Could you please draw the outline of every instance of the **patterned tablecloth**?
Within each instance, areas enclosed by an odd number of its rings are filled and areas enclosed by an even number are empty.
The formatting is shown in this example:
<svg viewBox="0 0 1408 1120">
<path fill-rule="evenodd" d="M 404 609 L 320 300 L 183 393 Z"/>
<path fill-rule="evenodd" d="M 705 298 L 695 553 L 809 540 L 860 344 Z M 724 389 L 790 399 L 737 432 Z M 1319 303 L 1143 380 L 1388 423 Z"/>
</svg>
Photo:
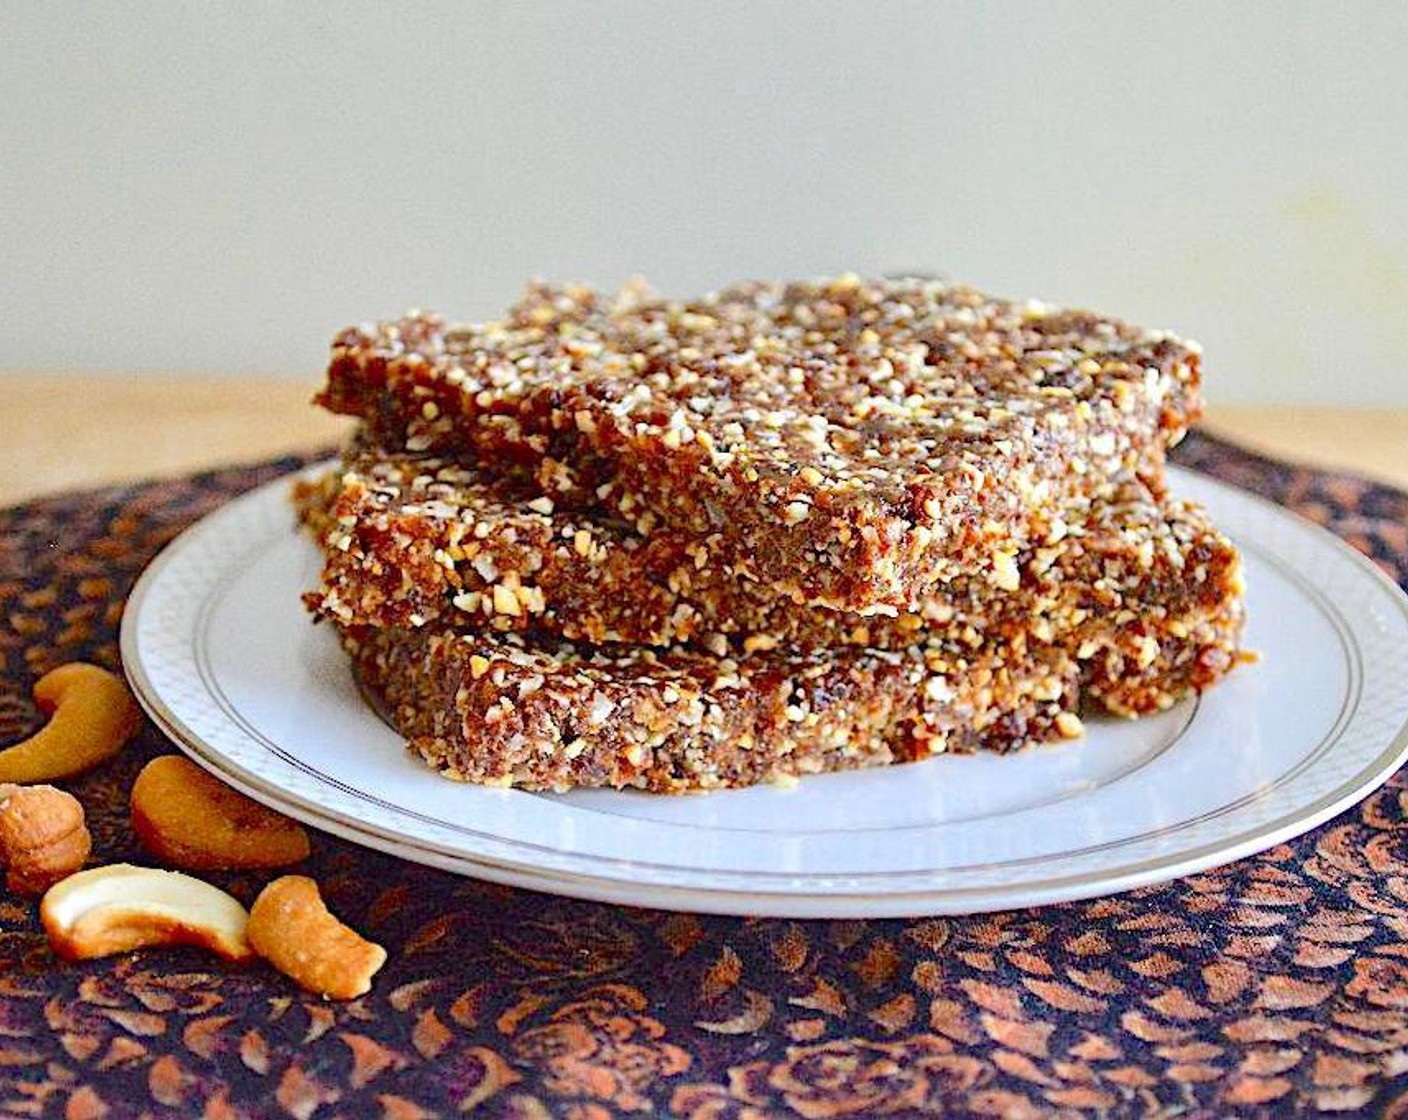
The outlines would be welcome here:
<svg viewBox="0 0 1408 1120">
<path fill-rule="evenodd" d="M 378 1116 L 406 1118 L 476 1111 L 486 1116 L 602 1118 L 648 1111 L 703 1120 L 937 1115 L 1279 1115 L 1320 1110 L 1408 1117 L 1408 784 L 1401 775 L 1367 801 L 1307 836 L 1219 870 L 1113 898 L 968 918 L 898 921 L 743 920 L 620 908 L 539 895 L 451 876 L 318 835 L 310 867 L 336 911 L 391 952 L 370 996 L 342 1005 L 308 997 L 265 967 L 229 971 L 198 951 L 148 951 L 70 967 L 50 957 L 32 905 L 0 895 L 0 1116 Z M 115 633 L 124 598 L 141 567 L 182 528 L 232 496 L 299 464 L 286 460 L 189 478 L 48 498 L 0 514 L 0 741 L 37 727 L 28 691 L 40 672 L 74 658 L 116 666 Z M 1179 449 L 1182 463 L 1270 497 L 1331 528 L 1408 585 L 1408 496 L 1351 477 L 1296 469 L 1196 436 Z M 150 727 L 120 759 L 70 786 L 87 808 L 99 860 L 142 859 L 128 826 L 127 791 L 141 764 L 172 748 Z M 253 876 L 218 880 L 247 902 L 262 883 Z"/>
</svg>

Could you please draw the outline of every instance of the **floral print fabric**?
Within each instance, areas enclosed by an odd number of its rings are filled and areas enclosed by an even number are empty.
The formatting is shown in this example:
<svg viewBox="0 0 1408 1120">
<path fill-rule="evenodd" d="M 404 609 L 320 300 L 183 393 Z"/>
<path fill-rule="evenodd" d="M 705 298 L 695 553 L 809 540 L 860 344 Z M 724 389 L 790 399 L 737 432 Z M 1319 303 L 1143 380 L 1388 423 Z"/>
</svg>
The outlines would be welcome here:
<svg viewBox="0 0 1408 1120">
<path fill-rule="evenodd" d="M 148 951 L 72 966 L 50 956 L 32 904 L 0 895 L 0 1117 L 417 1117 L 458 1114 L 587 1120 L 652 1113 L 704 1120 L 942 1116 L 1408 1114 L 1408 785 L 1401 775 L 1362 804 L 1307 836 L 1216 871 L 1112 898 L 967 918 L 862 922 L 723 919 L 576 902 L 454 877 L 318 835 L 308 867 L 336 912 L 391 953 L 369 996 L 339 1005 L 308 996 L 265 967 L 231 970 L 194 951 Z M 222 502 L 299 464 L 281 462 L 45 499 L 0 514 L 0 741 L 23 736 L 40 722 L 28 698 L 35 677 L 76 658 L 117 667 L 116 629 L 125 595 L 144 564 L 181 529 Z M 1352 477 L 1297 469 L 1195 435 L 1177 453 L 1181 462 L 1282 503 L 1335 531 L 1408 585 L 1408 496 Z M 69 786 L 87 807 L 98 861 L 143 860 L 128 826 L 127 790 L 144 761 L 174 749 L 150 728 L 115 762 Z M 232 875 L 217 880 L 248 903 L 264 880 Z"/>
</svg>

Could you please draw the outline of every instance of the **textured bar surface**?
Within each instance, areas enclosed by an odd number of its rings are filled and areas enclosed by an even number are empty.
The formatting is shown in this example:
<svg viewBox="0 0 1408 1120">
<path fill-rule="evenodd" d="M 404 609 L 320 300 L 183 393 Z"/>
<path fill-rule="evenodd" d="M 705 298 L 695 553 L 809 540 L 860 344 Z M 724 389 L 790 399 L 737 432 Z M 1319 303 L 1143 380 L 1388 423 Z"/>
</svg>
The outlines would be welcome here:
<svg viewBox="0 0 1408 1120">
<path fill-rule="evenodd" d="M 379 440 L 417 450 L 475 454 L 498 470 L 513 462 L 531 471 L 559 505 L 604 506 L 645 533 L 663 523 L 707 541 L 719 560 L 812 603 L 852 610 L 916 604 L 937 584 L 976 570 L 1001 586 L 1018 551 L 1043 539 L 1064 506 L 1103 495 L 1135 475 L 1160 490 L 1165 451 L 1200 413 L 1198 347 L 1171 336 L 1091 314 L 996 299 L 966 287 L 925 280 L 863 281 L 848 274 L 829 281 L 739 285 L 693 302 L 664 301 L 632 288 L 612 300 L 585 289 L 535 287 L 498 322 L 456 327 L 429 313 L 350 328 L 336 338 L 321 404 L 364 419 Z"/>
<path fill-rule="evenodd" d="M 579 511 L 561 511 L 532 490 L 434 456 L 387 452 L 354 443 L 344 465 L 298 493 L 299 509 L 322 542 L 326 561 L 319 589 L 306 596 L 311 609 L 341 625 L 553 634 L 575 641 L 667 645 L 683 643 L 718 654 L 779 648 L 805 651 L 848 644 L 895 650 L 929 638 L 966 641 L 1019 633 L 1060 645 L 1081 661 L 1089 700 L 1124 714 L 1160 708 L 1213 682 L 1235 663 L 1241 626 L 1242 569 L 1235 549 L 1195 504 L 1154 498 L 1136 482 L 1085 510 L 1081 520 L 1051 532 L 1049 541 L 1014 558 L 1017 585 L 1010 592 L 968 576 L 936 589 L 914 614 L 864 616 L 795 604 L 776 590 L 709 563 L 693 536 L 659 527 L 647 537 Z"/>
<path fill-rule="evenodd" d="M 467 635 L 354 628 L 340 632 L 364 689 L 427 763 L 449 778 L 532 789 L 613 787 L 672 792 L 741 786 L 813 773 L 913 761 L 946 751 L 1007 750 L 1082 733 L 1074 709 L 1077 671 L 1072 660 L 1060 651 L 1020 644 L 971 647 L 940 643 L 893 652 L 847 649 L 794 655 L 770 650 L 732 659 L 677 649 L 660 651 L 639 647 L 580 647 L 564 642 L 527 643 L 521 635 Z"/>
</svg>

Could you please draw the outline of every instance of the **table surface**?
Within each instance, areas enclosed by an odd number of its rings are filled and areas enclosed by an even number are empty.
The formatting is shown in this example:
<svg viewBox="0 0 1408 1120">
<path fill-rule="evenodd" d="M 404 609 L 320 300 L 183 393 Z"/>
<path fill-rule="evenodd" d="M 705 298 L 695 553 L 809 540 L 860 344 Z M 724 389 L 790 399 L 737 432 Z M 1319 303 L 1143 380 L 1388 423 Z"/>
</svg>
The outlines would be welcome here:
<svg viewBox="0 0 1408 1120">
<path fill-rule="evenodd" d="M 348 430 L 348 423 L 309 405 L 319 378 L 280 379 L 169 374 L 37 374 L 0 372 L 0 416 L 10 418 L 0 450 L 0 506 L 47 493 L 116 481 L 169 475 L 332 445 Z M 1308 465 L 1349 469 L 1408 489 L 1408 409 L 1362 409 L 1292 406 L 1212 406 L 1207 428 L 1255 449 Z"/>
</svg>

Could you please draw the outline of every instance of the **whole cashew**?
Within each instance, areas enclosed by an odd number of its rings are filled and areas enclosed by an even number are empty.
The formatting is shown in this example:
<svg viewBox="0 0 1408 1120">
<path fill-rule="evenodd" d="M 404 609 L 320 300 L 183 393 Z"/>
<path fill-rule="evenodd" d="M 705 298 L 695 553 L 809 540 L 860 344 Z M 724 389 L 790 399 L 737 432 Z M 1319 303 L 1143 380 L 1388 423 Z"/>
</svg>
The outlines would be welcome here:
<svg viewBox="0 0 1408 1120">
<path fill-rule="evenodd" d="M 167 866 L 196 871 L 223 869 L 258 869 L 280 867 L 306 859 L 311 849 L 308 834 L 299 824 L 236 791 L 182 756 L 168 755 L 154 759 L 144 767 L 134 783 L 130 796 L 133 830 L 145 849 Z"/>
<path fill-rule="evenodd" d="M 228 961 L 239 963 L 250 960 L 253 955 L 246 933 L 248 914 L 236 899 L 212 885 L 182 873 L 116 863 L 79 872 L 50 887 L 41 902 L 40 918 L 54 952 L 65 960 L 85 960 L 152 946 L 193 945 L 206 948 Z"/>
<path fill-rule="evenodd" d="M 32 692 L 38 708 L 51 714 L 47 725 L 28 739 L 0 752 L 0 782 L 39 783 L 76 776 L 115 755 L 141 726 L 141 711 L 121 678 L 95 665 L 76 662 L 57 667 L 37 680 Z"/>
</svg>

